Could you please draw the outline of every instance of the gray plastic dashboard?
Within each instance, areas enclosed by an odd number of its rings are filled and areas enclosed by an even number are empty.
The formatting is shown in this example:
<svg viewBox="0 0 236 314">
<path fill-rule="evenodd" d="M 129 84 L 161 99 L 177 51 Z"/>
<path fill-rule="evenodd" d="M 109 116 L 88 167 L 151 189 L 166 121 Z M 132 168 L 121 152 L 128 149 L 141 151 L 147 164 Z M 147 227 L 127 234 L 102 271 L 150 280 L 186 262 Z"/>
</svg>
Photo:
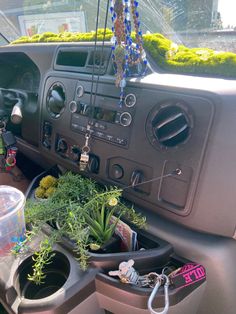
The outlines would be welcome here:
<svg viewBox="0 0 236 314">
<path fill-rule="evenodd" d="M 19 148 L 32 158 L 38 160 L 42 158 L 48 163 L 57 163 L 68 169 L 79 171 L 77 154 L 84 144 L 85 127 L 90 124 L 93 132 L 90 144 L 93 163 L 85 174 L 103 183 L 117 185 L 124 188 L 124 196 L 138 207 L 164 217 L 192 229 L 233 238 L 235 234 L 236 213 L 235 208 L 235 194 L 234 190 L 236 150 L 234 136 L 236 132 L 235 81 L 219 78 L 198 77 L 151 72 L 142 78 L 133 78 L 128 81 L 125 95 L 136 95 L 136 105 L 118 107 L 119 90 L 114 86 L 114 77 L 108 51 L 110 47 L 105 47 L 106 57 L 103 64 L 104 70 L 97 81 L 98 66 L 95 71 L 94 82 L 92 84 L 92 68 L 82 62 L 69 67 L 65 61 L 57 67 L 56 62 L 59 49 L 78 51 L 93 51 L 91 44 L 40 44 L 36 45 L 19 45 L 0 48 L 0 63 L 8 75 L 1 77 L 1 85 L 5 88 L 25 89 L 30 86 L 29 94 L 33 94 L 37 97 L 24 106 L 24 117 L 18 137 Z M 49 90 L 55 86 L 58 93 L 64 92 L 64 107 L 58 116 L 51 115 Z M 81 108 L 74 113 L 71 102 L 75 102 Z M 127 186 L 145 181 L 152 181 L 133 188 Z M 84 106 L 90 106 L 92 113 L 83 114 Z M 79 98 L 77 92 L 78 86 L 84 89 L 83 95 Z M 172 173 L 175 169 L 181 169 L 181 176 Z M 96 92 L 96 97 L 90 98 L 92 87 Z M 127 126 L 123 125 L 121 116 L 126 119 Z M 45 139 L 50 142 L 45 144 Z"/>
</svg>

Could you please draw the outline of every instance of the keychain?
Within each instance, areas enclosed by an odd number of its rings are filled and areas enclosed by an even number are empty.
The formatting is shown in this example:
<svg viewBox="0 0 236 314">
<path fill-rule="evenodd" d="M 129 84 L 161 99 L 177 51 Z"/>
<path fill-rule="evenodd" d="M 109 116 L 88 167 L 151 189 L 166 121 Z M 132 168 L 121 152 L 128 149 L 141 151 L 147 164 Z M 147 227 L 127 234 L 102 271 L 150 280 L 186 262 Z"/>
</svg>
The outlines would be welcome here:
<svg viewBox="0 0 236 314">
<path fill-rule="evenodd" d="M 6 125 L 4 121 L 0 121 L 0 169 L 3 169 L 5 165 L 5 145 L 3 140 L 2 133 L 4 132 L 5 128 Z"/>
<path fill-rule="evenodd" d="M 12 147 L 7 150 L 7 156 L 5 160 L 5 167 L 6 171 L 10 171 L 16 164 L 16 157 L 17 149 L 16 147 Z"/>
<path fill-rule="evenodd" d="M 17 149 L 14 145 L 16 144 L 16 140 L 14 135 L 13 135 L 11 131 L 6 131 L 6 122 L 4 121 L 0 121 L 0 169 L 3 171 L 11 171 L 11 170 L 16 164 L 16 157 Z"/>
<path fill-rule="evenodd" d="M 121 282 L 127 284 L 135 285 L 139 287 L 148 287 L 153 289 L 149 298 L 147 306 L 151 314 L 167 314 L 169 309 L 169 288 L 170 284 L 173 288 L 180 289 L 185 288 L 189 286 L 194 284 L 198 284 L 206 280 L 206 273 L 204 267 L 201 265 L 193 263 L 189 263 L 169 273 L 168 275 L 166 274 L 170 267 L 163 268 L 161 275 L 155 272 L 151 272 L 146 275 L 140 276 L 133 266 L 134 266 L 134 260 L 129 260 L 129 261 L 120 263 L 118 270 L 114 271 L 110 271 L 108 274 L 111 276 L 118 276 Z M 155 311 L 152 304 L 161 286 L 164 286 L 164 290 L 165 304 L 164 309 L 160 312 Z"/>
<path fill-rule="evenodd" d="M 80 171 L 85 171 L 86 168 L 88 164 L 89 160 L 89 155 L 90 149 L 89 144 L 89 140 L 91 136 L 91 133 L 90 126 L 88 126 L 87 129 L 88 132 L 85 135 L 85 144 L 82 148 L 82 152 L 80 158 L 79 165 Z"/>
</svg>

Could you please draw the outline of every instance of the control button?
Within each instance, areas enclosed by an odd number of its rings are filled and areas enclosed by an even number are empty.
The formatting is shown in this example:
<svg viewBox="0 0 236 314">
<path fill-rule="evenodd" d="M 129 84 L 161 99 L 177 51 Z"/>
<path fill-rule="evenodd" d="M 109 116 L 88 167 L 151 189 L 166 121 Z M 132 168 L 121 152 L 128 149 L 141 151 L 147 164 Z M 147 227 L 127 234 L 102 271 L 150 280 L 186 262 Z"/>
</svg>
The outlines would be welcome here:
<svg viewBox="0 0 236 314">
<path fill-rule="evenodd" d="M 87 165 L 87 170 L 91 173 L 98 173 L 99 171 L 99 161 L 98 157 L 94 156 L 95 155 L 90 155 L 89 160 L 88 167 Z"/>
<path fill-rule="evenodd" d="M 132 117 L 130 113 L 128 112 L 123 112 L 120 117 L 120 123 L 121 125 L 126 127 L 130 125 L 132 121 Z"/>
<path fill-rule="evenodd" d="M 63 154 L 67 152 L 68 148 L 68 146 L 66 140 L 62 138 L 61 137 L 58 141 L 56 149 L 57 152 L 62 153 L 63 153 Z"/>
<path fill-rule="evenodd" d="M 95 122 L 93 120 L 89 120 L 88 123 L 90 126 L 94 126 Z"/>
<path fill-rule="evenodd" d="M 71 113 L 76 113 L 77 112 L 79 108 L 77 107 L 79 107 L 77 103 L 75 101 L 71 101 L 69 104 L 69 109 Z"/>
<path fill-rule="evenodd" d="M 121 113 L 119 112 L 117 112 L 115 119 L 115 123 L 120 124 L 120 119 Z"/>
<path fill-rule="evenodd" d="M 43 142 L 43 146 L 48 149 L 51 149 L 51 141 L 47 138 L 45 138 Z"/>
<path fill-rule="evenodd" d="M 44 125 L 44 135 L 50 137 L 52 133 L 52 127 L 51 123 L 47 122 L 45 122 Z"/>
<path fill-rule="evenodd" d="M 84 87 L 81 85 L 79 85 L 76 89 L 76 95 L 79 99 L 80 98 L 84 95 Z"/>
<path fill-rule="evenodd" d="M 102 124 L 98 122 L 94 122 L 93 124 L 95 128 L 98 128 L 102 130 L 106 130 L 107 128 L 108 127 L 104 124 Z"/>
<path fill-rule="evenodd" d="M 78 161 L 80 157 L 80 150 L 78 146 L 74 145 L 71 147 L 71 156 L 72 154 L 71 158 L 74 160 L 72 161 Z"/>
<path fill-rule="evenodd" d="M 121 179 L 124 175 L 124 171 L 122 167 L 118 164 L 114 164 L 113 166 L 112 164 L 110 175 L 112 179 Z"/>
<path fill-rule="evenodd" d="M 116 140 L 117 143 L 121 145 L 126 146 L 127 144 L 127 140 L 122 138 L 117 137 Z"/>
<path fill-rule="evenodd" d="M 74 145 L 73 145 L 71 149 L 72 153 L 75 154 L 79 154 L 80 152 L 80 150 L 78 146 Z"/>
<path fill-rule="evenodd" d="M 108 127 L 104 124 L 99 124 L 99 128 L 102 130 L 106 130 L 107 128 Z"/>
<path fill-rule="evenodd" d="M 105 137 L 108 141 L 113 142 L 114 142 L 114 137 L 111 135 L 107 134 Z"/>
<path fill-rule="evenodd" d="M 131 185 L 133 189 L 140 192 L 142 191 L 140 187 L 139 189 L 139 185 L 144 181 L 144 175 L 142 171 L 140 170 L 134 170 L 132 173 L 130 181 Z"/>
<path fill-rule="evenodd" d="M 103 132 L 97 131 L 98 132 L 94 132 L 94 135 L 98 137 L 99 138 L 105 138 L 105 134 Z"/>
<path fill-rule="evenodd" d="M 126 106 L 130 108 L 134 106 L 136 103 L 136 96 L 133 94 L 128 94 L 125 98 L 124 102 Z"/>
<path fill-rule="evenodd" d="M 75 123 L 72 123 L 72 128 L 77 129 L 79 128 L 79 125 Z"/>
</svg>

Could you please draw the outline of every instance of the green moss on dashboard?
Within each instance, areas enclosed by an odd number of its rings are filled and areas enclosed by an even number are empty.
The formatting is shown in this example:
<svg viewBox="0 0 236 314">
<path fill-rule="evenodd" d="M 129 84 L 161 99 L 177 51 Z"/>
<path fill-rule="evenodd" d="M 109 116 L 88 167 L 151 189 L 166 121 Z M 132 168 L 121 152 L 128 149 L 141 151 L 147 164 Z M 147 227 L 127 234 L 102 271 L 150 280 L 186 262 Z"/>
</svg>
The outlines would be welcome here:
<svg viewBox="0 0 236 314">
<path fill-rule="evenodd" d="M 156 33 L 157 34 L 147 34 L 143 36 L 144 46 L 146 50 L 153 58 L 159 67 L 169 72 L 176 73 L 184 73 L 201 74 L 217 76 L 232 77 L 236 77 L 236 54 L 229 52 L 219 52 L 206 48 L 188 48 L 182 45 L 177 45 L 167 38 L 160 34 Z M 31 43 L 50 42 L 87 42 L 95 40 L 95 32 L 85 33 L 74 33 L 66 32 L 57 34 L 50 32 L 45 32 L 47 33 L 33 35 L 33 37 L 23 36 L 11 43 L 14 44 Z M 110 41 L 113 35 L 112 30 L 106 30 L 105 41 Z M 104 30 L 99 28 L 97 40 L 102 41 L 104 38 Z"/>
</svg>

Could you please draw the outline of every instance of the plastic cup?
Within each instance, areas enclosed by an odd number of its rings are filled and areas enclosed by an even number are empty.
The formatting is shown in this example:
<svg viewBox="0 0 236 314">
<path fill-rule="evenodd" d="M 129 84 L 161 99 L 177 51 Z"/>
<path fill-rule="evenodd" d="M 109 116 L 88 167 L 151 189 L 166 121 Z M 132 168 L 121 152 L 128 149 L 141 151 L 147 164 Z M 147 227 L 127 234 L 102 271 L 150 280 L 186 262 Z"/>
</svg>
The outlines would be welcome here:
<svg viewBox="0 0 236 314">
<path fill-rule="evenodd" d="M 17 244 L 21 242 L 25 239 L 25 222 L 24 215 L 25 197 L 23 193 L 19 190 L 13 187 L 4 185 L 0 185 L 0 256 L 4 256 L 10 253 L 11 249 Z"/>
</svg>

